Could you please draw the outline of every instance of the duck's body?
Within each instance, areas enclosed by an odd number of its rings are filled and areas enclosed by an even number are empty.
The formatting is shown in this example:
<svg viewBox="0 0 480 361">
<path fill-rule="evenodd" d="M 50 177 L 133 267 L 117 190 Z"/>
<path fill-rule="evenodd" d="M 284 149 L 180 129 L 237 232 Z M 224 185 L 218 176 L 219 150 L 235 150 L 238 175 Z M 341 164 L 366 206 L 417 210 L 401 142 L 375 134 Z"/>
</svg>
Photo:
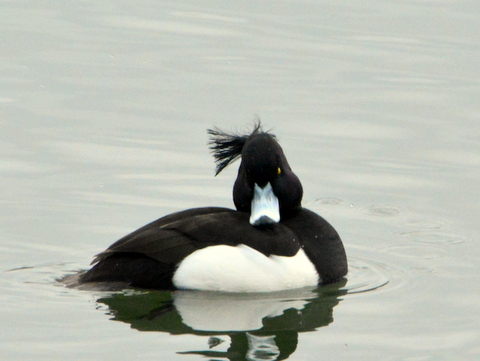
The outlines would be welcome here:
<svg viewBox="0 0 480 361">
<path fill-rule="evenodd" d="M 234 188 L 234 200 L 237 210 L 215 207 L 197 208 L 171 214 L 157 220 L 120 239 L 94 259 L 95 265 L 80 278 L 80 282 L 114 282 L 125 286 L 152 289 L 192 289 L 237 292 L 259 292 L 283 290 L 328 283 L 341 279 L 347 272 L 347 262 L 343 245 L 338 234 L 328 222 L 316 214 L 300 206 L 302 191 L 300 182 L 291 170 L 280 147 L 272 135 L 260 132 L 258 125 L 251 135 L 240 137 L 216 131 L 210 131 L 216 138 L 212 141 L 219 164 L 217 174 L 241 153 L 242 161 Z"/>
</svg>

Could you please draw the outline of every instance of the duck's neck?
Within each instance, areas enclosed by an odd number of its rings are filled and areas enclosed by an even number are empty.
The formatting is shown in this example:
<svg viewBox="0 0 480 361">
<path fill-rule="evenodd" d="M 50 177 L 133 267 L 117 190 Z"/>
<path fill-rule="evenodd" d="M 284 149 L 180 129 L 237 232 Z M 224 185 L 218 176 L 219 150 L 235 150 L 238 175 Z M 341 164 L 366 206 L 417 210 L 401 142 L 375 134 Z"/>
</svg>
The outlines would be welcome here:
<svg viewBox="0 0 480 361">
<path fill-rule="evenodd" d="M 296 216 L 302 209 L 302 206 L 300 205 L 292 209 L 284 210 L 280 209 L 280 214 L 281 218 L 280 219 L 280 223 L 289 219 Z"/>
</svg>

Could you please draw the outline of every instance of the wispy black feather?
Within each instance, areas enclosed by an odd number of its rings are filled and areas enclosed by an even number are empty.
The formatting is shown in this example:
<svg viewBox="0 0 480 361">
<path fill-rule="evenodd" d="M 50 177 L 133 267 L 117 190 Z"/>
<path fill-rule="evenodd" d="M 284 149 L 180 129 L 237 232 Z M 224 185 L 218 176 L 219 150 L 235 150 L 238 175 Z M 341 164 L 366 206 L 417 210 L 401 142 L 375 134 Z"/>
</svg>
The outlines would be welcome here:
<svg viewBox="0 0 480 361">
<path fill-rule="evenodd" d="M 249 134 L 245 135 L 235 134 L 230 134 L 223 131 L 216 127 L 213 129 L 208 129 L 207 132 L 210 136 L 209 147 L 212 150 L 216 165 L 216 176 L 231 163 L 240 157 L 243 147 L 248 139 L 253 135 L 263 131 L 259 120 L 255 125 L 253 131 Z"/>
</svg>

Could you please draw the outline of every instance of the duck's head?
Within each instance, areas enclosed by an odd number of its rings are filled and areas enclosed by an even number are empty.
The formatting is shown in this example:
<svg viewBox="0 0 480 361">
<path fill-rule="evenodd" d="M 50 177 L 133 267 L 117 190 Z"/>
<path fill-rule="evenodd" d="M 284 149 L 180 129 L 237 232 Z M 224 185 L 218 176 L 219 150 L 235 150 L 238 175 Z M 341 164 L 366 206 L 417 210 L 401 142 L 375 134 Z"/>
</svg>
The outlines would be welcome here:
<svg viewBox="0 0 480 361">
<path fill-rule="evenodd" d="M 298 178 L 292 171 L 280 145 L 273 134 L 263 131 L 259 122 L 250 135 L 228 134 L 218 129 L 208 130 L 211 136 L 210 145 L 217 163 L 217 174 L 241 155 L 241 162 L 233 190 L 233 197 L 235 205 L 238 211 L 250 213 L 250 223 L 255 226 L 260 226 L 279 222 L 282 218 L 286 217 L 300 207 L 303 193 L 302 186 Z"/>
</svg>

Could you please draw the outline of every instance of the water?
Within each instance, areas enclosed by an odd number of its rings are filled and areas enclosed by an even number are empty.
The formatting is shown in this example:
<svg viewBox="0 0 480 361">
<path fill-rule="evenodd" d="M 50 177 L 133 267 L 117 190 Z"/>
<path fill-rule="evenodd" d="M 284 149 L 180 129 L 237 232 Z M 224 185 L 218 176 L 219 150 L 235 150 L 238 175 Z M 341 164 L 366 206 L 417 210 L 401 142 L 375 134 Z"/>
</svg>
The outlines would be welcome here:
<svg viewBox="0 0 480 361">
<path fill-rule="evenodd" d="M 25 3 L 4 1 L 0 3 L 2 25 L 0 119 L 0 178 L 2 191 L 0 213 L 0 298 L 1 302 L 0 353 L 3 360 L 109 359 L 178 360 L 211 359 L 372 360 L 461 360 L 478 358 L 480 333 L 478 243 L 480 153 L 479 110 L 480 10 L 477 2 L 396 2 L 366 1 L 356 4 L 333 2 L 145 2 L 141 4 L 126 2 Z M 346 282 L 318 289 L 263 295 L 225 295 L 189 292 L 95 292 L 64 288 L 56 279 L 87 267 L 93 256 L 125 234 L 171 211 L 205 205 L 232 206 L 231 191 L 237 165 L 231 166 L 215 179 L 213 161 L 206 147 L 206 129 L 214 125 L 243 131 L 259 115 L 266 128 L 273 128 L 305 190 L 304 205 L 329 219 L 343 238 L 351 267 Z"/>
</svg>

